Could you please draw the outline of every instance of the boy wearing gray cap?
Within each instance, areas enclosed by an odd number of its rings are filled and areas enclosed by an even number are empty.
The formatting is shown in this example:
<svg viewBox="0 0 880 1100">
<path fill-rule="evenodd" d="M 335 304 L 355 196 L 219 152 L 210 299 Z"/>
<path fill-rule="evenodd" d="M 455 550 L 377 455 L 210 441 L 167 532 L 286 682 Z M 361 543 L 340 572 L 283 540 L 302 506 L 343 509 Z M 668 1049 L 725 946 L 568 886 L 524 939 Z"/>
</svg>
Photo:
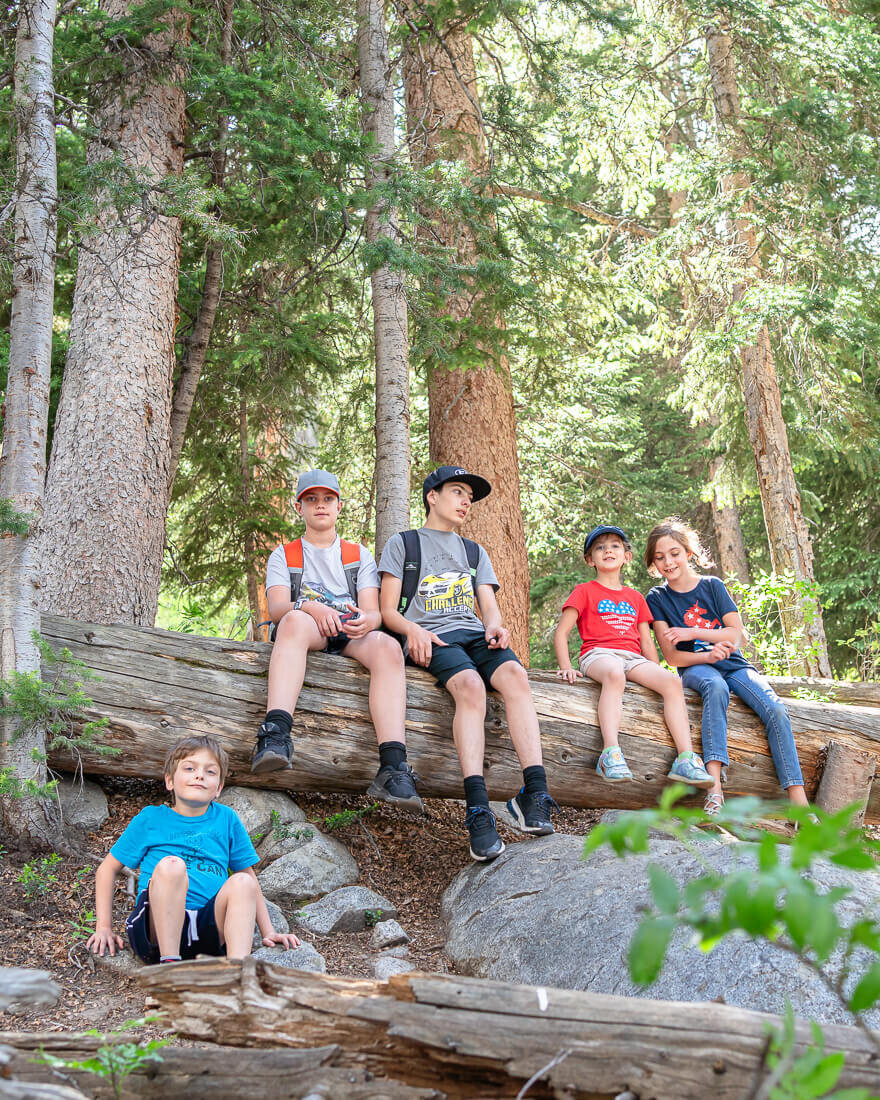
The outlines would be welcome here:
<svg viewBox="0 0 880 1100">
<path fill-rule="evenodd" d="M 431 473 L 422 486 L 427 519 L 420 530 L 391 536 L 380 559 L 382 617 L 387 627 L 400 635 L 410 662 L 427 668 L 455 699 L 453 735 L 463 774 L 471 857 L 480 861 L 493 860 L 504 850 L 489 803 L 484 777 L 486 687 L 498 691 L 504 700 L 510 735 L 523 769 L 523 788 L 507 805 L 523 829 L 539 836 L 554 832 L 548 813 L 556 805 L 549 794 L 543 765 L 538 721 L 526 673 L 511 648 L 495 597 L 499 582 L 484 548 L 458 534 L 472 504 L 488 495 L 492 490 L 487 480 L 454 466 L 442 466 Z"/>
<path fill-rule="evenodd" d="M 379 744 L 380 768 L 367 793 L 413 812 L 423 812 L 423 804 L 415 789 L 414 774 L 406 761 L 405 730 L 406 684 L 403 657 L 395 639 L 380 631 L 379 580 L 375 560 L 367 547 L 341 540 L 335 529 L 342 506 L 339 484 L 335 474 L 314 469 L 299 477 L 294 508 L 305 521 L 304 537 L 275 549 L 267 563 L 266 586 L 270 619 L 276 624 L 268 677 L 267 715 L 259 729 L 250 767 L 255 774 L 291 767 L 293 749 L 291 737 L 293 714 L 304 680 L 307 654 L 313 650 L 353 657 L 370 671 L 370 711 Z"/>
</svg>

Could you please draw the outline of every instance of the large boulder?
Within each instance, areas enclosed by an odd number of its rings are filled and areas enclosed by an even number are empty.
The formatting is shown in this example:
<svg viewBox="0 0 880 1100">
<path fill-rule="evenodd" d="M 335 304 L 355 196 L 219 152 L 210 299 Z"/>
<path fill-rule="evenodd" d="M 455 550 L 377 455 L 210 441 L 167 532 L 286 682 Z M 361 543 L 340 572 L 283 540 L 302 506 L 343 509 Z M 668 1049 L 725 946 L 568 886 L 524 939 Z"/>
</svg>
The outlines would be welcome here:
<svg viewBox="0 0 880 1100">
<path fill-rule="evenodd" d="M 397 917 L 397 909 L 388 899 L 363 886 L 348 886 L 331 892 L 316 902 L 302 908 L 296 915 L 297 923 L 312 933 L 324 935 L 339 932 L 358 932 L 369 926 L 371 918 L 375 921 L 382 917 Z"/>
<path fill-rule="evenodd" d="M 447 955 L 458 973 L 513 982 L 674 1001 L 716 1001 L 779 1014 L 789 1000 L 796 1015 L 830 1023 L 852 1023 L 840 1002 L 798 958 L 781 948 L 738 935 L 728 936 L 709 953 L 699 951 L 684 928 L 675 933 L 660 978 L 647 989 L 631 982 L 627 962 L 629 944 L 646 908 L 652 907 L 647 874 L 648 863 L 658 862 L 681 884 L 705 873 L 699 857 L 678 841 L 653 835 L 649 854 L 619 858 L 605 847 L 582 859 L 583 837 L 558 835 L 511 846 L 491 864 L 471 867 L 459 874 L 444 894 L 442 912 L 447 932 Z M 854 886 L 854 892 L 838 906 L 845 924 L 857 919 L 866 911 L 880 911 L 880 874 L 848 872 L 825 863 L 814 870 L 813 879 L 823 892 L 834 886 Z M 697 831 L 695 841 L 700 857 L 725 872 L 757 863 L 756 844 L 725 841 Z M 871 1025 L 878 1026 L 880 1012 L 873 1011 Z"/>
<path fill-rule="evenodd" d="M 336 839 L 318 833 L 300 846 L 277 859 L 268 867 L 257 875 L 266 898 L 274 901 L 283 909 L 289 909 L 306 900 L 355 882 L 359 874 L 356 862 L 346 847 Z"/>
<path fill-rule="evenodd" d="M 253 952 L 253 957 L 282 967 L 320 973 L 326 973 L 326 963 L 324 958 L 313 945 L 302 942 L 298 948 L 284 949 L 279 946 L 270 948 L 261 947 Z"/>
<path fill-rule="evenodd" d="M 231 786 L 223 790 L 218 801 L 230 807 L 237 813 L 253 842 L 257 844 L 274 831 L 283 833 L 286 825 L 305 821 L 307 816 L 286 792 Z"/>
<path fill-rule="evenodd" d="M 64 828 L 71 828 L 87 832 L 99 828 L 109 818 L 109 810 L 106 796 L 102 788 L 95 782 L 70 776 L 62 776 L 58 782 L 56 790 L 60 803 L 62 824 Z"/>
</svg>

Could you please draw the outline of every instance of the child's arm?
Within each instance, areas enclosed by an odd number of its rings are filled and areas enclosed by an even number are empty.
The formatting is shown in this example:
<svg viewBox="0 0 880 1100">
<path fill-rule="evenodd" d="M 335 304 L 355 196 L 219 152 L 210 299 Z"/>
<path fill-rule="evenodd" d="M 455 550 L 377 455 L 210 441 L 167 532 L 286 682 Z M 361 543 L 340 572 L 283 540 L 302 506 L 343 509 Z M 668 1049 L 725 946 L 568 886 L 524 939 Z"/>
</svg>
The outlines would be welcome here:
<svg viewBox="0 0 880 1100">
<path fill-rule="evenodd" d="M 568 641 L 569 636 L 578 619 L 578 609 L 570 606 L 564 608 L 554 633 L 554 648 L 558 664 L 558 669 L 557 673 L 565 682 L 574 683 L 576 679 L 582 678 L 582 674 L 572 666 L 569 652 Z"/>
<path fill-rule="evenodd" d="M 701 640 L 713 643 L 724 642 L 729 642 L 732 649 L 741 646 L 744 635 L 744 627 L 740 615 L 736 612 L 730 612 L 722 618 L 724 624 L 723 628 L 710 629 L 694 627 L 676 627 L 667 629 L 668 636 L 673 643 Z"/>
<path fill-rule="evenodd" d="M 510 643 L 510 633 L 502 624 L 500 609 L 498 607 L 494 587 L 490 584 L 481 584 L 476 587 L 476 596 L 485 630 L 485 637 L 490 649 L 496 649 L 507 648 Z"/>
<path fill-rule="evenodd" d="M 256 922 L 262 938 L 262 942 L 264 946 L 280 945 L 286 948 L 295 948 L 302 943 L 294 933 L 276 933 L 273 929 L 263 893 L 253 867 L 244 868 L 244 873 L 251 875 L 257 883 Z"/>
<path fill-rule="evenodd" d="M 716 642 L 711 649 L 699 652 L 690 652 L 677 649 L 676 643 L 672 638 L 673 630 L 680 631 L 685 628 L 670 628 L 664 620 L 654 619 L 653 626 L 663 657 L 671 667 L 689 667 L 701 664 L 712 664 L 727 657 L 734 647 L 727 639 Z M 704 633 L 719 633 L 719 631 L 705 631 Z"/>
<path fill-rule="evenodd" d="M 440 637 L 404 617 L 398 610 L 402 584 L 401 579 L 385 571 L 382 575 L 380 594 L 381 618 L 385 625 L 392 631 L 406 637 L 409 657 L 416 664 L 427 668 L 431 660 L 433 645 L 446 646 Z"/>
<path fill-rule="evenodd" d="M 638 623 L 638 629 L 642 656 L 653 663 L 660 664 L 651 630 L 651 625 L 643 621 Z"/>
<path fill-rule="evenodd" d="M 95 881 L 96 913 L 96 931 L 86 940 L 86 947 L 103 958 L 106 948 L 111 956 L 115 955 L 117 949 L 123 949 L 123 939 L 112 931 L 112 907 L 115 878 L 123 868 L 123 864 L 109 853 L 97 868 Z"/>
<path fill-rule="evenodd" d="M 341 631 L 353 640 L 363 637 L 371 631 L 378 630 L 382 624 L 382 618 L 379 608 L 379 589 L 372 587 L 362 589 L 358 594 L 358 600 L 357 604 L 349 602 L 348 606 L 358 612 L 359 618 L 342 623 Z"/>
</svg>

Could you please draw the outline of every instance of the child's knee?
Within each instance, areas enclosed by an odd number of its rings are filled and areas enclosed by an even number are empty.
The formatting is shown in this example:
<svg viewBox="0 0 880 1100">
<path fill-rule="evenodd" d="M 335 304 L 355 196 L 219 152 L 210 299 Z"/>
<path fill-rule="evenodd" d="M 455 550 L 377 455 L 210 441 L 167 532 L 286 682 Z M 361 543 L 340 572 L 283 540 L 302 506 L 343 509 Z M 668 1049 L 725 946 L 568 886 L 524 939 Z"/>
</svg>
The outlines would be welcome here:
<svg viewBox="0 0 880 1100">
<path fill-rule="evenodd" d="M 704 702 L 717 702 L 726 708 L 730 700 L 730 690 L 727 684 L 723 678 L 719 677 L 716 679 L 712 679 L 701 686 L 700 691 L 703 698 Z"/>
<path fill-rule="evenodd" d="M 230 897 L 234 897 L 244 900 L 256 899 L 258 887 L 257 880 L 251 875 L 245 872 L 236 872 L 229 876 L 224 886 L 227 893 Z"/>
<path fill-rule="evenodd" d="M 277 628 L 275 643 L 281 642 L 300 643 L 306 644 L 311 638 L 314 621 L 310 616 L 303 611 L 297 610 L 291 610 L 286 613 L 280 621 Z"/>
<path fill-rule="evenodd" d="M 486 703 L 486 690 L 482 679 L 476 670 L 463 670 L 455 675 L 446 686 L 455 700 L 456 706 L 471 709 L 485 709 Z"/>
<path fill-rule="evenodd" d="M 391 667 L 398 667 L 402 670 L 404 666 L 403 650 L 397 640 L 386 633 L 376 630 L 366 636 L 368 647 L 367 653 L 372 661 Z"/>
<path fill-rule="evenodd" d="M 607 688 L 609 691 L 623 693 L 626 683 L 626 678 L 623 663 L 611 665 L 603 669 L 598 679 L 603 691 Z"/>
<path fill-rule="evenodd" d="M 185 861 L 178 856 L 165 856 L 157 863 L 151 875 L 151 882 L 167 882 L 188 881 L 188 876 Z"/>
<path fill-rule="evenodd" d="M 499 666 L 492 677 L 492 686 L 505 697 L 512 696 L 530 696 L 531 692 L 527 674 L 525 669 L 519 662 L 510 660 Z"/>
</svg>

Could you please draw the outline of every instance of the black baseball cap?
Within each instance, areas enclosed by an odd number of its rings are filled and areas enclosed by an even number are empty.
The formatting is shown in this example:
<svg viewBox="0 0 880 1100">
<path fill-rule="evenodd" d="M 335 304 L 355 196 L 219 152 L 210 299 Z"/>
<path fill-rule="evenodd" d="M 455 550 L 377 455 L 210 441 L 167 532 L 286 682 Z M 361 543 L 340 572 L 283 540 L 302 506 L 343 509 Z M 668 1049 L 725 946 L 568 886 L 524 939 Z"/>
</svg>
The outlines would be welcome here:
<svg viewBox="0 0 880 1100">
<path fill-rule="evenodd" d="M 469 485 L 473 492 L 473 501 L 477 501 L 489 495 L 491 491 L 491 485 L 487 480 L 477 475 L 469 473 L 461 467 L 446 465 L 437 468 L 428 475 L 423 483 L 423 503 L 427 504 L 427 496 L 429 492 L 440 488 L 446 483 L 452 481 L 459 481 Z"/>
<path fill-rule="evenodd" d="M 629 546 L 629 541 L 628 537 L 623 529 L 617 526 L 609 525 L 599 525 L 589 532 L 585 540 L 584 545 L 583 554 L 586 556 L 590 548 L 597 539 L 603 535 L 608 534 L 615 534 L 621 537 L 625 544 Z"/>
</svg>

